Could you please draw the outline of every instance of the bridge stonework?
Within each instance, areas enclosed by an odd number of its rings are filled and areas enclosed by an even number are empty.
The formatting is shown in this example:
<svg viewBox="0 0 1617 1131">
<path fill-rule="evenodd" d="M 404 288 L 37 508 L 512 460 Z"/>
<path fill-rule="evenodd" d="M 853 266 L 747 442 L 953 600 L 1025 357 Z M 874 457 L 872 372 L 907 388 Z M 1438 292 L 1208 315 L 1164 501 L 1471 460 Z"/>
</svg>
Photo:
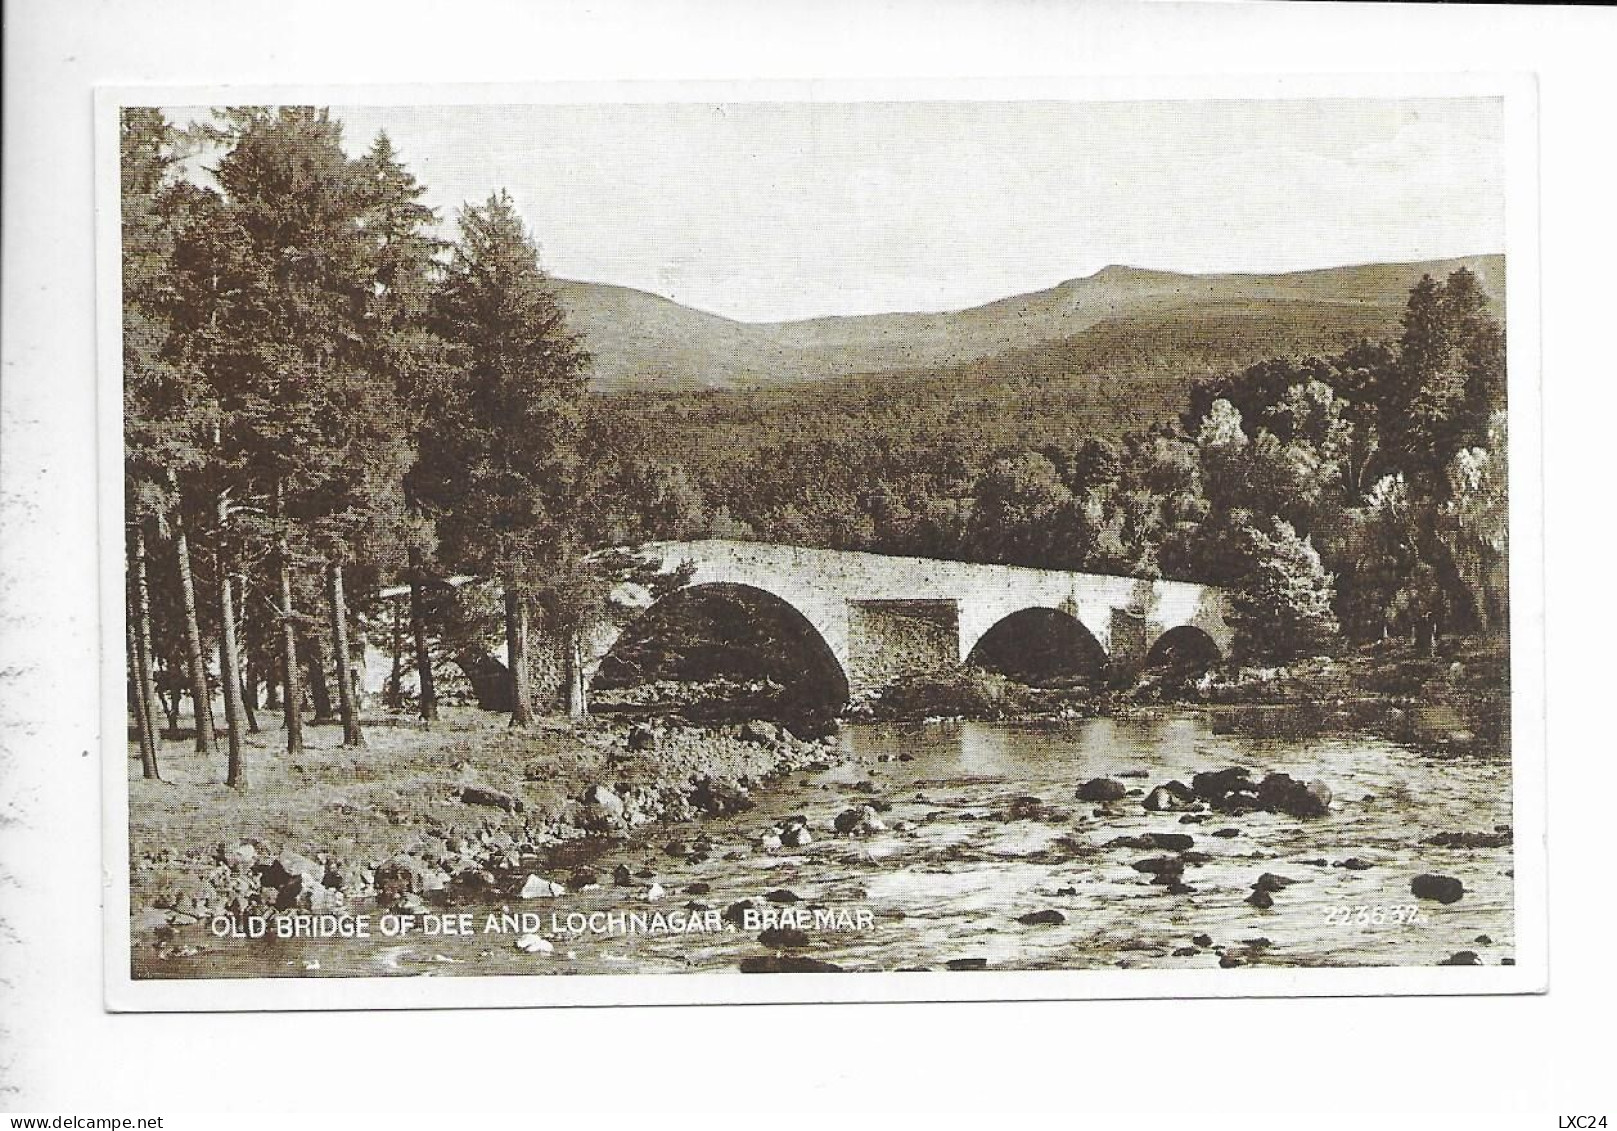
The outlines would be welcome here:
<svg viewBox="0 0 1617 1131">
<path fill-rule="evenodd" d="M 640 552 L 669 572 L 688 562 L 695 568 L 686 588 L 715 585 L 759 590 L 793 607 L 818 634 L 840 666 L 853 696 L 874 691 L 900 677 L 933 673 L 962 664 L 986 633 L 1007 616 L 1036 607 L 1064 612 L 1085 626 L 1117 669 L 1131 673 L 1141 668 L 1152 645 L 1168 630 L 1188 626 L 1203 631 L 1223 655 L 1228 655 L 1233 635 L 1226 619 L 1227 599 L 1222 589 L 1198 584 L 765 544 L 714 539 L 646 544 Z M 602 627 L 584 645 L 585 680 L 591 679 L 629 621 Z M 649 606 L 649 593 L 626 585 L 615 596 L 622 606 Z"/>
</svg>

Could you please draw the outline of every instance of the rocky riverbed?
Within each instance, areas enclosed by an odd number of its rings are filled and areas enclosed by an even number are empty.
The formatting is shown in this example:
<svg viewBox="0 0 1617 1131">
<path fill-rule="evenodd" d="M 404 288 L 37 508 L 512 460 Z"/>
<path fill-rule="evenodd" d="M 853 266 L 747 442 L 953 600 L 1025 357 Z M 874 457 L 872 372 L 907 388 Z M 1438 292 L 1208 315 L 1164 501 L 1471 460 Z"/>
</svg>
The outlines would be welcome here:
<svg viewBox="0 0 1617 1131">
<path fill-rule="evenodd" d="M 623 728 L 608 743 L 616 765 L 644 765 L 658 789 L 615 774 L 583 787 L 541 825 L 494 793 L 466 797 L 467 782 L 443 781 L 452 805 L 485 811 L 493 823 L 474 836 L 422 830 L 409 850 L 359 865 L 351 895 L 329 860 L 297 852 L 324 873 L 275 855 L 215 862 L 214 876 L 255 877 L 229 897 L 282 909 L 325 899 L 327 908 L 459 917 L 469 931 L 393 939 L 213 938 L 197 907 L 170 910 L 135 956 L 140 974 L 162 977 L 243 974 L 423 974 L 1135 967 L 1498 964 L 1512 959 L 1510 765 L 1499 758 L 1443 757 L 1356 731 L 1281 737 L 1216 733 L 1208 715 L 1169 711 L 1054 725 L 846 726 L 833 747 L 750 723 L 713 738 Z M 771 778 L 701 772 L 716 743 L 773 766 Z"/>
</svg>

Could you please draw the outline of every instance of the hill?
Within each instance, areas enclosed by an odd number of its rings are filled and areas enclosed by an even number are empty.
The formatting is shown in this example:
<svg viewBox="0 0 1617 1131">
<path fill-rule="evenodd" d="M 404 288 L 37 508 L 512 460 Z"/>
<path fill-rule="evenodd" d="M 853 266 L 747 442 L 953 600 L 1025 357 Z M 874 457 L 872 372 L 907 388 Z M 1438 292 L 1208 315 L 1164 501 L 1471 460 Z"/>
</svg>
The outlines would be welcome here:
<svg viewBox="0 0 1617 1131">
<path fill-rule="evenodd" d="M 1334 346 L 1344 336 L 1385 336 L 1395 328 L 1411 285 L 1427 272 L 1439 279 L 1460 266 L 1471 268 L 1502 310 L 1504 257 L 1481 256 L 1450 260 L 1333 268 L 1282 274 L 1182 274 L 1116 266 L 1049 288 L 958 311 L 830 317 L 788 322 L 742 323 L 626 287 L 556 279 L 557 296 L 596 359 L 592 387 L 599 393 L 674 393 L 701 390 L 767 390 L 846 378 L 901 380 L 929 374 L 980 380 L 1008 372 L 1074 376 L 1100 365 L 1116 376 L 1120 368 L 1159 376 L 1183 363 L 1220 366 Z"/>
</svg>

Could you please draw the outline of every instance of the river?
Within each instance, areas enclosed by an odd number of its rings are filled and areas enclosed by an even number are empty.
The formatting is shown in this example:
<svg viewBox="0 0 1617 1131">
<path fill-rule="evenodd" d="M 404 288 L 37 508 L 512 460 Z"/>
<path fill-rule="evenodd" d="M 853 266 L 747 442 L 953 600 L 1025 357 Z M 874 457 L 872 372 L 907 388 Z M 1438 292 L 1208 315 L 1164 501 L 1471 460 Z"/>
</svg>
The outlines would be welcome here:
<svg viewBox="0 0 1617 1131">
<path fill-rule="evenodd" d="M 1233 965 L 1319 966 L 1432 965 L 1468 950 L 1489 966 L 1511 958 L 1512 937 L 1511 847 L 1438 847 L 1424 842 L 1437 834 L 1488 833 L 1511 824 L 1509 762 L 1499 759 L 1436 757 L 1366 733 L 1271 737 L 1215 733 L 1204 716 L 1188 711 L 1043 725 L 964 722 L 920 725 L 847 724 L 840 733 L 846 760 L 830 769 L 793 775 L 754 792 L 755 809 L 655 832 L 637 842 L 582 846 L 534 871 L 565 881 L 583 861 L 602 884 L 549 898 L 433 908 L 471 916 L 472 935 L 355 939 L 215 939 L 201 926 L 188 930 L 184 956 L 159 961 L 137 953 L 137 976 L 314 976 L 735 971 L 745 961 L 789 952 L 852 971 L 983 966 L 992 969 L 1176 968 Z M 1329 815 L 1311 821 L 1262 812 L 1233 815 L 1146 812 L 1137 796 L 1157 784 L 1232 765 L 1326 781 L 1335 795 Z M 621 933 L 630 912 L 712 926 L 715 915 L 746 899 L 804 928 L 805 939 L 758 940 L 762 918 L 703 930 Z M 1189 834 L 1195 852 L 1180 890 L 1171 891 L 1132 865 L 1163 852 L 1108 843 L 1149 833 Z M 1462 882 L 1465 897 L 1448 905 L 1411 896 L 1411 879 L 1436 872 Z M 1103 806 L 1074 799 L 1078 785 L 1098 776 L 1116 777 L 1138 793 Z M 517 948 L 518 932 L 485 932 L 503 913 L 537 916 L 540 954 Z M 851 837 L 832 831 L 839 812 L 874 803 L 885 829 Z M 812 842 L 796 849 L 763 838 L 794 815 L 805 817 Z M 1264 872 L 1295 882 L 1277 889 L 1267 910 L 1246 902 Z M 612 872 L 626 865 L 633 883 L 615 886 Z"/>
</svg>

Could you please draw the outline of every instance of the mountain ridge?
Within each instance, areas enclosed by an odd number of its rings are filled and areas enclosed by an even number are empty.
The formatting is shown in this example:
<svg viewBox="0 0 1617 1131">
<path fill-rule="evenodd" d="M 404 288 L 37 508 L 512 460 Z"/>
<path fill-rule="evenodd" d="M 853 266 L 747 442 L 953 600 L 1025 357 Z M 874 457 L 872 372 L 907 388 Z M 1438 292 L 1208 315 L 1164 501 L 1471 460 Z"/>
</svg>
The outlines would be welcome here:
<svg viewBox="0 0 1617 1131">
<path fill-rule="evenodd" d="M 776 322 L 741 322 L 624 285 L 555 278 L 551 281 L 571 327 L 581 334 L 594 359 L 591 390 L 606 393 L 766 390 L 869 375 L 947 370 L 1077 339 L 1103 323 L 1112 336 L 1124 335 L 1133 318 L 1155 325 L 1178 314 L 1186 323 L 1247 313 L 1283 354 L 1286 342 L 1273 334 L 1288 310 L 1341 311 L 1346 332 L 1373 334 L 1394 330 L 1411 286 L 1425 273 L 1439 279 L 1463 265 L 1477 274 L 1497 313 L 1503 313 L 1505 256 L 1493 254 L 1397 263 L 1374 263 L 1278 273 L 1182 273 L 1114 264 L 1049 287 L 951 311 L 835 315 Z M 1313 349 L 1317 336 L 1303 335 Z"/>
</svg>

